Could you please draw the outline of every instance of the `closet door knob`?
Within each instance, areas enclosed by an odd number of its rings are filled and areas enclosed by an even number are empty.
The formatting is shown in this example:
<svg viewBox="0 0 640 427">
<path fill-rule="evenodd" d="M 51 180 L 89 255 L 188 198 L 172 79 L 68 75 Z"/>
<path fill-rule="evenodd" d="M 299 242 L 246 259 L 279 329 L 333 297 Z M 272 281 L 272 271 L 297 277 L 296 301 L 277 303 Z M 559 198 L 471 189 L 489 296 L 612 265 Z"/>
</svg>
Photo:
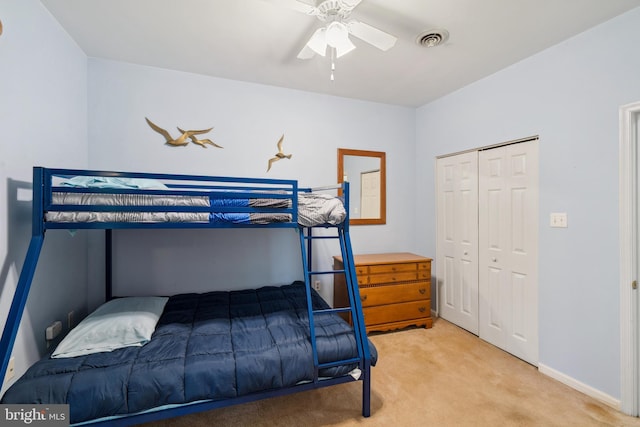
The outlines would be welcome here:
<svg viewBox="0 0 640 427">
<path fill-rule="evenodd" d="M 493 257 L 492 260 L 493 262 L 497 262 L 497 258 Z"/>
<path fill-rule="evenodd" d="M 463 253 L 465 256 L 468 255 L 468 251 L 464 251 Z"/>
</svg>

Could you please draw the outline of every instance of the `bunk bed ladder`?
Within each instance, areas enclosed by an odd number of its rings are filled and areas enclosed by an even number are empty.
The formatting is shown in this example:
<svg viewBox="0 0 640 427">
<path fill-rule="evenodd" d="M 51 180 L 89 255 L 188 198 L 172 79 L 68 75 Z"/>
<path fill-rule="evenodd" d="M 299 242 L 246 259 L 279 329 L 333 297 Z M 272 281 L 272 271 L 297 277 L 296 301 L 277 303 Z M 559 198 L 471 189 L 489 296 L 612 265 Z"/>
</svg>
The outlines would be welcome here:
<svg viewBox="0 0 640 427">
<path fill-rule="evenodd" d="M 363 382 L 363 403 L 362 414 L 367 418 L 370 414 L 370 365 L 371 359 L 368 340 L 364 323 L 350 241 L 348 231 L 348 221 L 345 225 L 340 225 L 330 228 L 338 232 L 334 235 L 313 236 L 313 228 L 304 228 L 300 227 L 300 240 L 302 253 L 307 301 L 311 343 L 312 347 L 314 366 L 314 382 L 319 382 L 319 370 L 344 365 L 357 364 L 360 371 L 354 378 L 361 378 Z M 320 363 L 318 358 L 316 334 L 314 316 L 334 314 L 349 313 L 351 318 L 359 357 L 345 360 L 338 360 Z M 311 296 L 312 280 L 314 276 L 327 274 L 344 274 L 350 303 L 348 307 L 342 307 L 323 309 L 314 309 Z M 330 270 L 326 271 L 312 270 L 312 241 L 318 239 L 339 239 L 341 251 L 344 262 L 344 270 Z"/>
</svg>

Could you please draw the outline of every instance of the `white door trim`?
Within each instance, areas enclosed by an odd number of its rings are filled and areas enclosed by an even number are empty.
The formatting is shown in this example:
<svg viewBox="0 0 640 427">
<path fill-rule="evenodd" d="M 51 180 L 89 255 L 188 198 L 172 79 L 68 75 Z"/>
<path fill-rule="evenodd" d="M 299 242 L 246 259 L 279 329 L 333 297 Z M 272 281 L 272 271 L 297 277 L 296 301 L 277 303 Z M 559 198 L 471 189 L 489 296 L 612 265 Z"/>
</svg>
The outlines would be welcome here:
<svg viewBox="0 0 640 427">
<path fill-rule="evenodd" d="M 638 313 L 637 290 L 632 289 L 632 281 L 638 280 L 636 268 L 638 263 L 637 252 L 638 231 L 636 226 L 638 217 L 637 208 L 637 185 L 638 163 L 636 142 L 638 138 L 638 117 L 640 117 L 640 102 L 620 107 L 619 114 L 619 181 L 620 281 L 620 291 L 621 385 L 621 411 L 632 416 L 639 416 L 639 405 L 638 378 L 639 374 L 638 357 Z"/>
</svg>

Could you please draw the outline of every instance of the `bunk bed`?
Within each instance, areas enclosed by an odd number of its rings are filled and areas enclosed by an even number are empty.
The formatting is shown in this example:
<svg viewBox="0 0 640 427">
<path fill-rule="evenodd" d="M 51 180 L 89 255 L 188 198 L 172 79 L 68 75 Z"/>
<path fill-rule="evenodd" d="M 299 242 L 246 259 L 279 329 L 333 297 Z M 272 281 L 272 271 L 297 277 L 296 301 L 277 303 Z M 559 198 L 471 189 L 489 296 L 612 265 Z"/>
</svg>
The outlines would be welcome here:
<svg viewBox="0 0 640 427">
<path fill-rule="evenodd" d="M 105 229 L 106 261 L 105 304 L 70 332 L 57 349 L 35 364 L 3 394 L 2 404 L 69 404 L 73 424 L 131 425 L 295 392 L 356 381 L 362 381 L 362 416 L 369 417 L 371 367 L 378 360 L 375 348 L 366 336 L 349 235 L 348 206 L 348 183 L 316 189 L 299 188 L 296 180 L 282 180 L 61 169 L 34 167 L 32 237 L 0 342 L 1 367 L 0 378 L 4 377 L 47 229 Z M 238 228 L 292 228 L 298 230 L 304 279 L 288 285 L 233 291 L 212 290 L 205 293 L 138 298 L 114 297 L 111 280 L 112 234 L 114 229 L 175 228 Z M 311 288 L 312 277 L 324 274 L 344 274 L 349 290 L 350 306 L 332 308 Z M 313 269 L 313 241 L 325 239 L 338 239 L 346 269 L 339 271 L 320 271 Z M 144 332 L 135 331 L 133 341 L 124 341 L 132 323 L 146 325 Z M 343 199 L 322 192 L 342 187 Z M 314 235 L 315 227 L 333 230 L 335 234 Z M 88 335 L 97 341 L 80 348 L 75 344 L 88 340 Z M 126 325 L 115 337 L 117 343 L 111 347 L 119 321 Z M 339 315 L 347 311 L 353 320 L 349 325 Z M 126 317 L 143 313 L 144 322 Z M 108 317 L 107 327 L 99 321 Z M 125 314 L 125 318 L 111 316 Z"/>
</svg>

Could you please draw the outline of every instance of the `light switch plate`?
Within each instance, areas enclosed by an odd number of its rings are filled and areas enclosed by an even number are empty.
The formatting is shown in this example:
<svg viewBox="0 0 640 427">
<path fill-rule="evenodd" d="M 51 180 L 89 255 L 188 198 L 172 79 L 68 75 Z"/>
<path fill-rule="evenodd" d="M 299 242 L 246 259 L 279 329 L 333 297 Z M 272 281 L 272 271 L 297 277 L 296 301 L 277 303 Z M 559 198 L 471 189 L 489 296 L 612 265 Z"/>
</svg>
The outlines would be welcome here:
<svg viewBox="0 0 640 427">
<path fill-rule="evenodd" d="M 567 219 L 567 213 L 562 212 L 564 213 L 551 213 L 550 216 L 550 226 L 553 227 L 565 228 L 568 226 Z"/>
</svg>

